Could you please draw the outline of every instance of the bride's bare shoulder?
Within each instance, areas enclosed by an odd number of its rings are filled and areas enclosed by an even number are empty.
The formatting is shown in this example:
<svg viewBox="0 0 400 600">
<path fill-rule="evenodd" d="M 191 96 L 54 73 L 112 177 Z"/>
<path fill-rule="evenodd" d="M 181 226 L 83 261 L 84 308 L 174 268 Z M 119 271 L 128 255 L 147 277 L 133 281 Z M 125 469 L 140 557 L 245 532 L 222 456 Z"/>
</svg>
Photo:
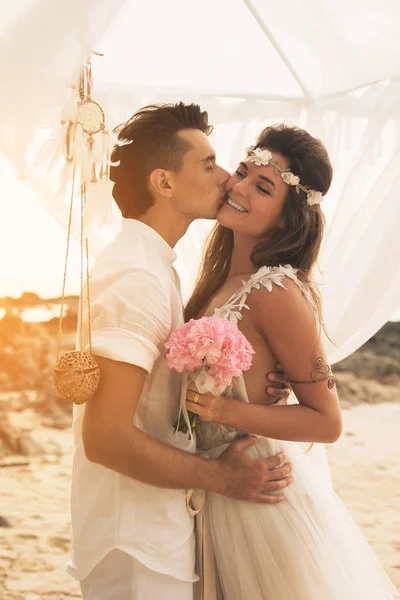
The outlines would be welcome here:
<svg viewBox="0 0 400 600">
<path fill-rule="evenodd" d="M 315 326 L 315 318 L 309 301 L 306 297 L 300 284 L 289 277 L 284 277 L 277 282 L 270 285 L 261 284 L 259 287 L 252 289 L 247 299 L 247 305 L 250 310 L 252 320 L 263 330 L 277 329 L 281 330 L 292 331 Z"/>
</svg>

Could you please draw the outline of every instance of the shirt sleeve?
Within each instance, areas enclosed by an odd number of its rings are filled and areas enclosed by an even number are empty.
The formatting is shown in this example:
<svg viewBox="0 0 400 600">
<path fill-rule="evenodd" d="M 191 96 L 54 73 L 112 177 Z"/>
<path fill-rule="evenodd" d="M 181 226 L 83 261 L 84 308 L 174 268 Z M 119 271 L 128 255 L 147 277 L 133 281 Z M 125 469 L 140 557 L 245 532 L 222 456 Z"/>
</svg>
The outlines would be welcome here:
<svg viewBox="0 0 400 600">
<path fill-rule="evenodd" d="M 92 345 L 93 354 L 114 360 L 129 363 L 140 367 L 150 373 L 163 348 L 171 329 L 171 303 L 167 285 L 152 274 L 144 270 L 137 270 L 119 277 L 94 298 L 91 303 Z"/>
</svg>

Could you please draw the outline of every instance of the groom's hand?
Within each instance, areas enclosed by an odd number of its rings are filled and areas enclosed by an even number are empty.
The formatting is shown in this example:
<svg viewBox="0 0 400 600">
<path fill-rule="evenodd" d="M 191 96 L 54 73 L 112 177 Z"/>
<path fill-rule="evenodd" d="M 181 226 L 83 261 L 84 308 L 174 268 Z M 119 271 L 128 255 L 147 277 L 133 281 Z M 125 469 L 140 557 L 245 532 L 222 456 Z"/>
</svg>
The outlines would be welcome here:
<svg viewBox="0 0 400 600">
<path fill-rule="evenodd" d="M 281 368 L 279 364 L 277 364 L 277 371 L 269 372 L 266 376 L 268 382 L 267 386 L 265 390 L 268 396 L 275 398 L 278 404 L 286 404 L 289 396 L 292 390 L 288 377 Z"/>
<path fill-rule="evenodd" d="M 218 460 L 222 468 L 223 486 L 219 493 L 240 500 L 269 504 L 277 504 L 285 500 L 284 494 L 275 495 L 276 493 L 288 486 L 292 481 L 291 473 L 293 465 L 286 463 L 284 453 L 262 459 L 258 458 L 254 459 L 244 452 L 245 448 L 257 443 L 257 438 L 253 436 L 241 439 L 231 443 Z M 275 494 L 270 496 L 271 492 Z"/>
</svg>

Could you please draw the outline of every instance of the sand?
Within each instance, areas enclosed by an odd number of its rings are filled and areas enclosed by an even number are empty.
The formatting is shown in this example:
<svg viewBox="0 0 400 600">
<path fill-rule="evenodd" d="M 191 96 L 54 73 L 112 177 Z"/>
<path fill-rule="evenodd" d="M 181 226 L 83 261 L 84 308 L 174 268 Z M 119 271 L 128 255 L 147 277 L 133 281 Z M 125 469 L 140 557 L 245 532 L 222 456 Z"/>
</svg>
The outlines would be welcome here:
<svg viewBox="0 0 400 600">
<path fill-rule="evenodd" d="M 69 495 L 72 452 L 72 436 L 69 429 L 62 430 L 43 427 L 31 433 L 38 444 L 50 450 L 45 459 L 17 456 L 7 456 L 7 463 L 24 462 L 28 464 L 0 468 L 0 514 L 10 521 L 11 528 L 0 527 L 0 600 L 61 600 L 80 597 L 79 586 L 65 571 L 70 544 Z M 360 405 L 344 411 L 344 433 L 341 439 L 327 450 L 335 488 L 370 542 L 394 583 L 400 591 L 400 404 L 387 403 L 378 405 Z"/>
</svg>

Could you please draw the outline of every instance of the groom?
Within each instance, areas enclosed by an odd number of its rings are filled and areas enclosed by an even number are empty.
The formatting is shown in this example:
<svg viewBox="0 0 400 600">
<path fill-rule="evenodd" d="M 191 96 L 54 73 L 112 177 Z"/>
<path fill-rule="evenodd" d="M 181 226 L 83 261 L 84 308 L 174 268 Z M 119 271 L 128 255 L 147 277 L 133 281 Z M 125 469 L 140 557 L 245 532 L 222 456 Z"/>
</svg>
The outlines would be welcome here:
<svg viewBox="0 0 400 600">
<path fill-rule="evenodd" d="M 80 581 L 84 600 L 192 600 L 193 582 L 198 579 L 194 569 L 195 544 L 192 519 L 186 501 L 188 489 L 199 488 L 242 500 L 269 504 L 282 501 L 283 495 L 267 495 L 290 484 L 290 465 L 284 465 L 283 455 L 260 460 L 251 459 L 243 450 L 257 441 L 250 437 L 234 442 L 218 460 L 206 460 L 195 455 L 195 446 L 188 436 L 174 433 L 173 424 L 178 413 L 181 390 L 181 375 L 169 369 L 163 356 L 165 343 L 172 332 L 183 324 L 183 309 L 178 276 L 173 267 L 176 255 L 173 249 L 192 221 L 199 218 L 214 219 L 224 197 L 224 186 L 229 174 L 217 165 L 215 153 L 208 140 L 211 129 L 207 114 L 197 106 L 181 104 L 142 108 L 119 130 L 119 142 L 113 151 L 111 177 L 115 183 L 113 194 L 124 218 L 121 232 L 96 260 L 90 277 L 92 346 L 101 370 L 100 386 L 96 396 L 84 406 L 75 406 L 73 427 L 75 440 L 72 493 L 73 558 L 67 570 Z"/>
</svg>

